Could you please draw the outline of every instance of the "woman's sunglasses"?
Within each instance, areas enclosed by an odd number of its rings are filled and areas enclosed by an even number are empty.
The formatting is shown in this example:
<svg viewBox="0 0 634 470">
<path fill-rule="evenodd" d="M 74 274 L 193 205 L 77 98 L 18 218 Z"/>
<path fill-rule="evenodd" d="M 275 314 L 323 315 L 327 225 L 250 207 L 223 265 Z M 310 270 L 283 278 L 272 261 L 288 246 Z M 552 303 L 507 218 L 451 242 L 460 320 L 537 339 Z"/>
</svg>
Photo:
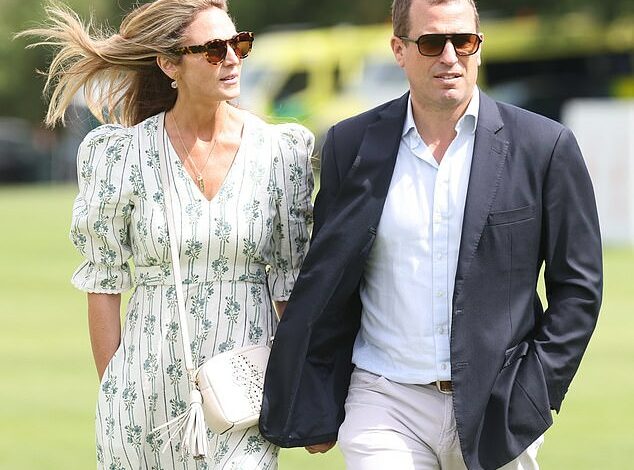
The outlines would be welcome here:
<svg viewBox="0 0 634 470">
<path fill-rule="evenodd" d="M 243 59 L 247 57 L 252 48 L 254 37 L 253 32 L 240 32 L 231 38 L 226 40 L 220 39 L 215 39 L 208 42 L 203 45 L 195 45 L 174 49 L 174 53 L 182 55 L 187 54 L 204 53 L 207 61 L 214 65 L 220 64 L 226 57 L 228 45 L 230 45 L 239 59 Z"/>
<path fill-rule="evenodd" d="M 420 54 L 424 56 L 433 57 L 441 55 L 445 47 L 447 40 L 451 42 L 458 56 L 467 56 L 475 54 L 478 50 L 483 39 L 479 34 L 471 33 L 457 33 L 453 34 L 423 34 L 415 40 L 404 36 L 398 36 L 401 40 L 409 42 L 416 43 Z"/>
</svg>

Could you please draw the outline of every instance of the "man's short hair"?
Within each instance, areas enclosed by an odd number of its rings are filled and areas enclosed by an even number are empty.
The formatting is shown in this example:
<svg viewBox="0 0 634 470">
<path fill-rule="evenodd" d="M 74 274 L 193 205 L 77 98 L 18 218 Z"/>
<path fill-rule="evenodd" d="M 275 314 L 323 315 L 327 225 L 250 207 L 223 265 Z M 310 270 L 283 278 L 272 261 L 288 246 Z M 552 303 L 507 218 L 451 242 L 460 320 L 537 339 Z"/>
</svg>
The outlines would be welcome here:
<svg viewBox="0 0 634 470">
<path fill-rule="evenodd" d="M 410 20 L 409 16 L 412 0 L 393 0 L 392 7 L 392 15 L 393 31 L 395 36 L 406 36 L 409 34 L 410 26 Z M 457 1 L 467 1 L 472 7 L 474 12 L 476 28 L 476 32 L 480 32 L 480 24 L 478 11 L 474 0 L 425 0 L 429 5 L 434 5 L 454 2 Z"/>
</svg>

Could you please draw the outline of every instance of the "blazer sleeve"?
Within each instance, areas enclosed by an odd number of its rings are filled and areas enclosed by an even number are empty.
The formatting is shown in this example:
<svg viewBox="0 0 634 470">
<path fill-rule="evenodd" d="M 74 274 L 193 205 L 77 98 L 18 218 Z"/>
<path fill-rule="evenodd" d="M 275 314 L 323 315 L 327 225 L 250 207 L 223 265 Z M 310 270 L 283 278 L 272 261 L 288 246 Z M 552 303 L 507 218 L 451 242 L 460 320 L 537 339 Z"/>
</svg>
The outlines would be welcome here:
<svg viewBox="0 0 634 470">
<path fill-rule="evenodd" d="M 551 408 L 559 412 L 561 403 L 581 360 L 597 321 L 602 295 L 602 251 L 598 218 L 592 184 L 577 143 L 571 131 L 563 128 L 555 145 L 546 175 L 543 190 L 543 221 L 542 248 L 545 261 L 545 282 L 548 305 L 535 338 L 535 347 L 547 380 Z"/>
</svg>

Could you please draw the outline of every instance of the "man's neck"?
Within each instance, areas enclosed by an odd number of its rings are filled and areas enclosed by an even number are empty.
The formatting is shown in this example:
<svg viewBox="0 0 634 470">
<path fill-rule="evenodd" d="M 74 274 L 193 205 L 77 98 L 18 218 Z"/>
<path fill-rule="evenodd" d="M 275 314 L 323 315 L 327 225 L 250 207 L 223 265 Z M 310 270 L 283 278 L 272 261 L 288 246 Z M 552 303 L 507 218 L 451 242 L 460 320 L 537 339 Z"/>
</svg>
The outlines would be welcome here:
<svg viewBox="0 0 634 470">
<path fill-rule="evenodd" d="M 412 94 L 412 110 L 415 125 L 419 134 L 434 156 L 437 162 L 440 163 L 447 149 L 455 137 L 456 133 L 455 128 L 458 121 L 464 114 L 468 106 L 468 101 L 460 106 L 452 108 L 441 108 L 422 105 L 416 101 L 415 97 Z"/>
</svg>

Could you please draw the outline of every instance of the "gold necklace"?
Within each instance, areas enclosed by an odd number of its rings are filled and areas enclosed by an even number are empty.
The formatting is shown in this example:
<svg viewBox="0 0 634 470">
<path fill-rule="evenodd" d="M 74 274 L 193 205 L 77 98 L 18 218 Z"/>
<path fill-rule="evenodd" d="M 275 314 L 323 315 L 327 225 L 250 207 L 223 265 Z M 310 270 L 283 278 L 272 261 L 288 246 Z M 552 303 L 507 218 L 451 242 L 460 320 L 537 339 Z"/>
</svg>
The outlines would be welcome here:
<svg viewBox="0 0 634 470">
<path fill-rule="evenodd" d="M 194 161 L 192 157 L 184 143 L 176 120 L 173 111 L 172 114 L 172 119 L 174 123 L 177 133 L 180 142 L 187 155 L 187 159 L 191 164 L 196 174 L 196 181 L 201 193 L 205 194 L 205 186 L 203 176 L 203 172 L 206 168 L 209 162 L 211 156 L 218 140 L 217 138 L 214 138 L 212 142 L 211 147 L 204 164 L 201 170 L 199 170 Z M 218 137 L 222 136 L 222 130 L 221 132 Z"/>
</svg>

